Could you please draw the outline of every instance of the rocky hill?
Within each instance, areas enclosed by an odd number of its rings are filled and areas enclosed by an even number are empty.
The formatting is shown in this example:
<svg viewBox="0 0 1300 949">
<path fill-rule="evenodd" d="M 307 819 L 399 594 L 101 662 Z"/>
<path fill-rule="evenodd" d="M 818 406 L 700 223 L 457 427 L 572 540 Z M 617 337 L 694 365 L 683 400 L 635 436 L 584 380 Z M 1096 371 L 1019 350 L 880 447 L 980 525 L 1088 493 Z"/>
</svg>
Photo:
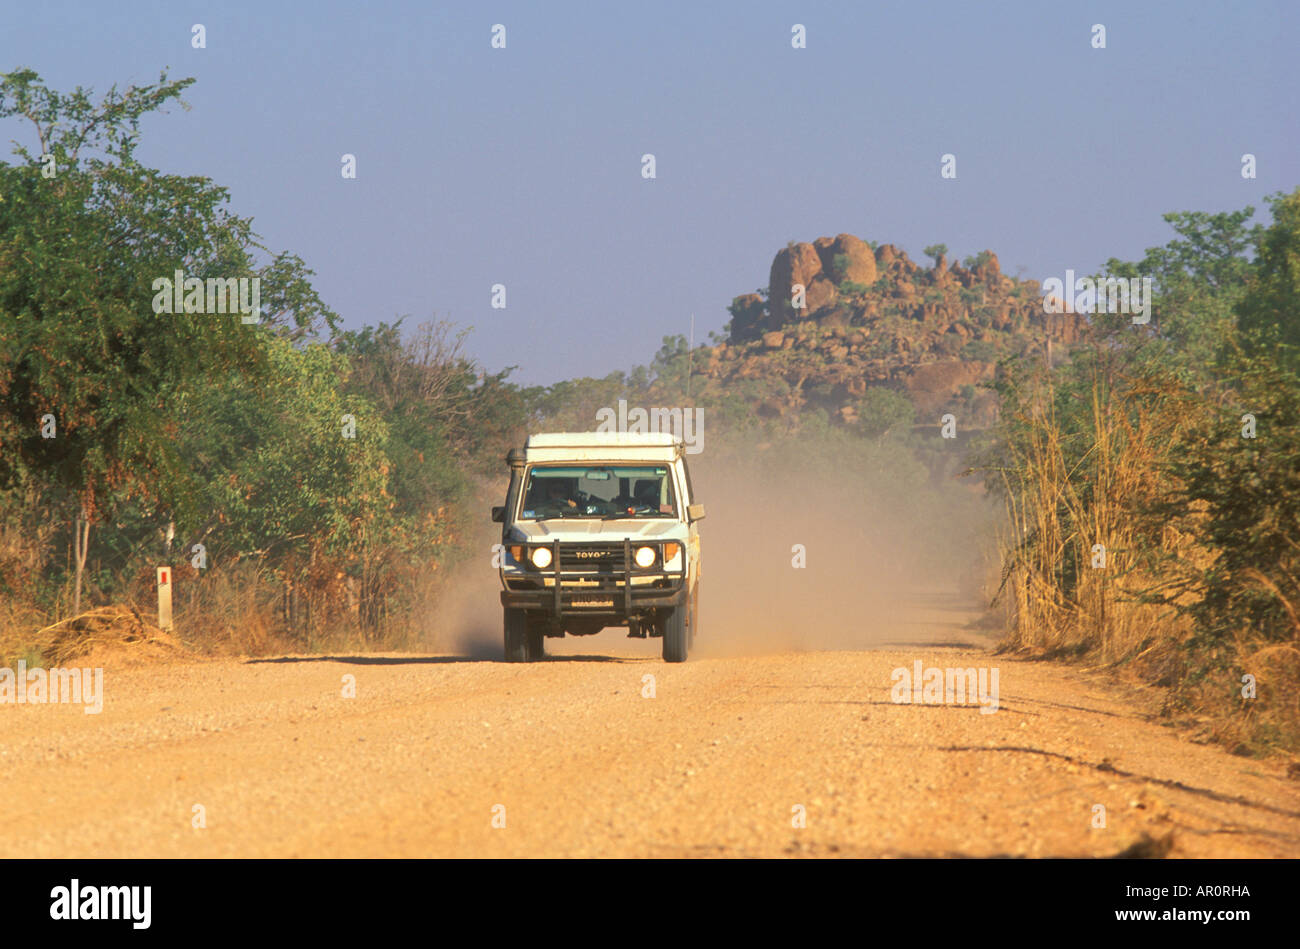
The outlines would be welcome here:
<svg viewBox="0 0 1300 949">
<path fill-rule="evenodd" d="M 703 370 L 712 384 L 728 388 L 743 381 L 774 377 L 785 382 L 759 402 L 760 414 L 782 416 L 816 405 L 852 425 L 868 387 L 883 386 L 906 394 L 916 407 L 918 422 L 948 411 L 963 412 L 966 427 L 982 427 L 992 422 L 996 408 L 994 393 L 980 385 L 993 379 L 997 360 L 1010 353 L 1046 353 L 1053 341 L 1066 344 L 1078 341 L 1088 325 L 1077 313 L 1045 313 L 1038 282 L 1014 279 L 1001 273 L 997 257 L 989 250 L 952 266 L 941 252 L 931 267 L 919 265 L 893 244 L 872 245 L 850 234 L 803 243 L 793 242 L 776 254 L 771 266 L 768 291 L 737 296 L 729 308 L 733 317 L 726 340 L 706 349 Z M 805 287 L 804 308 L 795 308 L 797 286 Z"/>
</svg>

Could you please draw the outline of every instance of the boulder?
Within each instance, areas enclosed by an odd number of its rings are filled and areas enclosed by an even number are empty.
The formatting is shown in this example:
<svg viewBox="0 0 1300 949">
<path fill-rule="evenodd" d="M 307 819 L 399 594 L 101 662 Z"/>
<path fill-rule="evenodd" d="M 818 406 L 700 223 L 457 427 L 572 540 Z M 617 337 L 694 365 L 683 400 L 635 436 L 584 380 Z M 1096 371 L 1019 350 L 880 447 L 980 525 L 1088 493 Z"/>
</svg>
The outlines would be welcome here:
<svg viewBox="0 0 1300 949">
<path fill-rule="evenodd" d="M 821 259 L 813 245 L 806 243 L 792 243 L 776 254 L 770 269 L 769 290 L 769 306 L 773 326 L 779 326 L 789 321 L 806 316 L 815 308 L 811 299 L 807 299 L 808 310 L 795 312 L 791 306 L 792 287 L 797 284 L 801 284 L 810 291 L 815 278 L 822 273 Z"/>
<path fill-rule="evenodd" d="M 841 306 L 828 311 L 823 315 L 819 316 L 818 323 L 820 327 L 837 335 L 842 335 L 850 323 L 851 313 Z"/>
<path fill-rule="evenodd" d="M 946 266 L 941 267 L 937 266 L 931 272 L 932 283 L 935 287 L 946 294 L 955 292 L 959 285 L 958 281 Z M 940 264 L 945 264 L 941 257 Z"/>
<path fill-rule="evenodd" d="M 806 293 L 805 297 L 806 309 L 796 313 L 796 318 L 806 318 L 821 310 L 834 304 L 838 299 L 838 292 L 835 285 L 826 275 L 818 273 L 806 287 Z"/>
<path fill-rule="evenodd" d="M 977 361 L 947 360 L 910 367 L 901 378 L 903 385 L 921 415 L 932 413 L 946 406 L 962 387 L 993 379 L 994 364 Z"/>
<path fill-rule="evenodd" d="M 1000 286 L 1001 282 L 1001 275 L 999 262 L 996 254 L 989 250 L 984 250 L 984 260 L 973 269 L 974 276 L 982 282 Z"/>
<path fill-rule="evenodd" d="M 814 244 L 822 262 L 823 269 L 837 284 L 846 280 L 869 286 L 877 280 L 877 263 L 875 254 L 868 243 L 852 235 L 841 233 L 833 239 L 821 238 Z"/>
<path fill-rule="evenodd" d="M 1047 334 L 1057 340 L 1069 343 L 1079 342 L 1083 338 L 1086 326 L 1081 315 L 1077 313 L 1062 313 L 1045 314 L 1045 323 L 1044 328 Z"/>
<path fill-rule="evenodd" d="M 823 272 L 830 273 L 833 269 L 833 254 L 830 248 L 835 244 L 835 239 L 823 236 L 818 238 L 811 243 L 818 254 L 821 263 Z"/>
</svg>

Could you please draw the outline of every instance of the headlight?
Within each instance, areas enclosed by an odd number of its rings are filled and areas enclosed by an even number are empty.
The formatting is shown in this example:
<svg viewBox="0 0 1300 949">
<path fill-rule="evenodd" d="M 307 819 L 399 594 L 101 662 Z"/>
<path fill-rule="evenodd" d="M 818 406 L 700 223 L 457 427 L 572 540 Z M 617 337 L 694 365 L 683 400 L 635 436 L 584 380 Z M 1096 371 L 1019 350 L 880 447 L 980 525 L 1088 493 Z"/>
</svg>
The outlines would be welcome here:
<svg viewBox="0 0 1300 949">
<path fill-rule="evenodd" d="M 656 551 L 651 547 L 645 546 L 637 549 L 634 555 L 634 559 L 637 566 L 643 569 L 651 567 L 654 563 L 656 559 Z"/>
<path fill-rule="evenodd" d="M 552 563 L 552 553 L 550 549 L 546 547 L 537 547 L 533 549 L 531 556 L 531 561 L 534 566 L 539 569 L 545 569 Z"/>
</svg>

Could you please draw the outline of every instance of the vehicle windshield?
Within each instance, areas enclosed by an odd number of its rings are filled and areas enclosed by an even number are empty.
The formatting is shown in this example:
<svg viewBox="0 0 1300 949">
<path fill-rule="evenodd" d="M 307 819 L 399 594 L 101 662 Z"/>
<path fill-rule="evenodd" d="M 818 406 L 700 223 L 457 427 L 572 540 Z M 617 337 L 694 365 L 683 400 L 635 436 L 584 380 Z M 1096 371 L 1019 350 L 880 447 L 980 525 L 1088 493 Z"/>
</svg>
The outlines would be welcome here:
<svg viewBox="0 0 1300 949">
<path fill-rule="evenodd" d="M 530 470 L 524 489 L 520 519 L 539 519 L 560 517 L 642 518 L 647 517 L 676 517 L 677 513 L 669 466 L 664 465 L 637 466 L 535 466 Z"/>
</svg>

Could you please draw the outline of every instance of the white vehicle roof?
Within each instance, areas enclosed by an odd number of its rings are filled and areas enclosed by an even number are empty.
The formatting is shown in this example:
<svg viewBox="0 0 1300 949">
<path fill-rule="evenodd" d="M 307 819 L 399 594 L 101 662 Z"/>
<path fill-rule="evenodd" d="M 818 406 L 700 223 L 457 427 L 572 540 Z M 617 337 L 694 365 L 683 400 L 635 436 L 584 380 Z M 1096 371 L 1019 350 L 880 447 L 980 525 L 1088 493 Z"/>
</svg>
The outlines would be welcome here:
<svg viewBox="0 0 1300 949">
<path fill-rule="evenodd" d="M 528 437 L 525 447 L 574 447 L 624 445 L 642 446 L 647 445 L 660 446 L 677 444 L 678 439 L 671 433 L 577 432 L 579 433 L 551 433 L 535 434 Z"/>
<path fill-rule="evenodd" d="M 671 433 L 578 432 L 534 434 L 528 437 L 525 446 L 525 458 L 526 462 L 553 461 L 640 460 L 672 463 L 677 457 L 682 443 Z"/>
</svg>

